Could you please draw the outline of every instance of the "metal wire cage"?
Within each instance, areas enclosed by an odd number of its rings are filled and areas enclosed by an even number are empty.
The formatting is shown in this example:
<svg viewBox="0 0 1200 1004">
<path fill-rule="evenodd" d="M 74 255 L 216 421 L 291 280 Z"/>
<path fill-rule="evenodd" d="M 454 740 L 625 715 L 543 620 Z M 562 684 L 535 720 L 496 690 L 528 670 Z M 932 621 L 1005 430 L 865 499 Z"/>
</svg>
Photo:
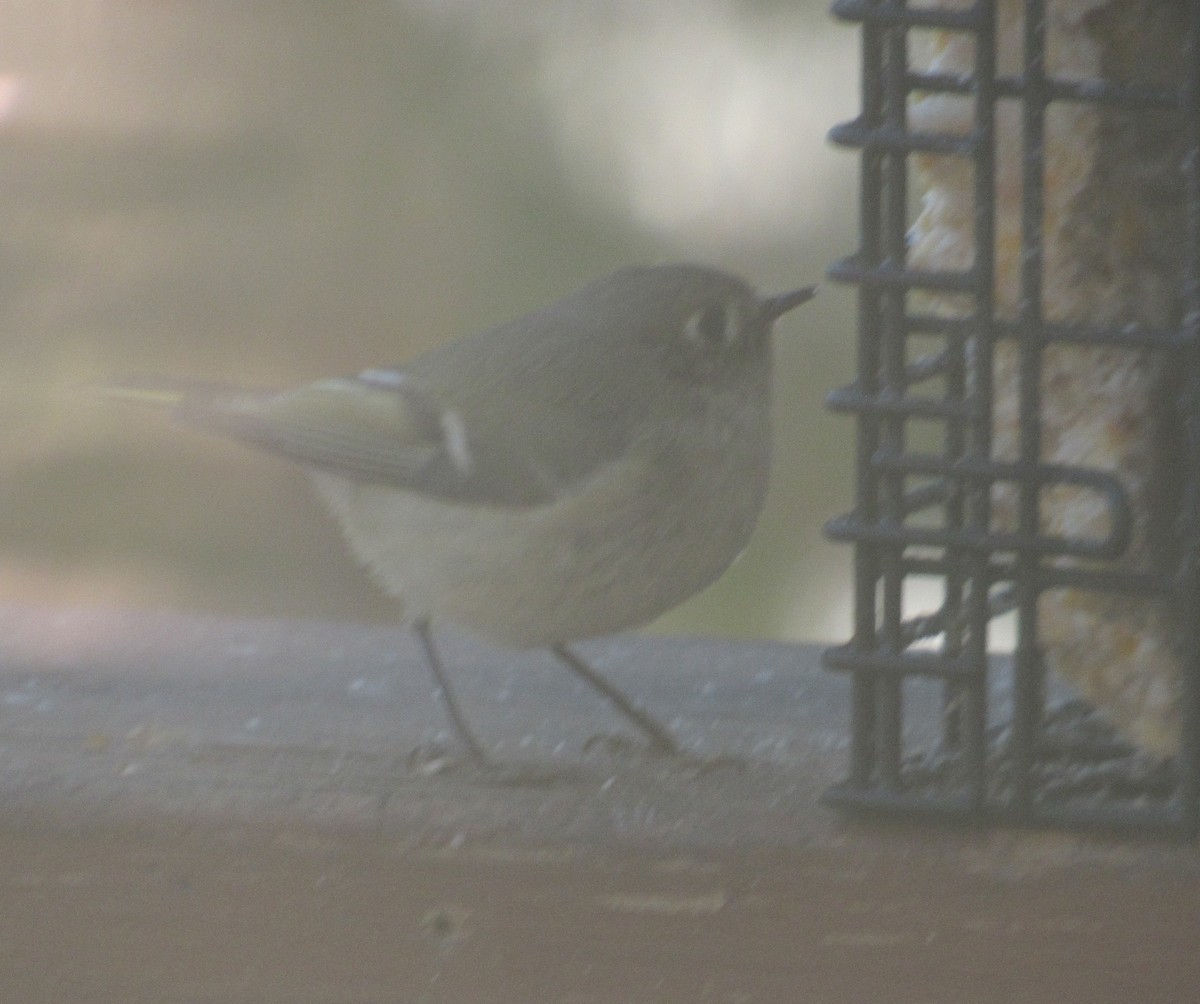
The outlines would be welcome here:
<svg viewBox="0 0 1200 1004">
<path fill-rule="evenodd" d="M 861 246 L 829 269 L 831 278 L 858 285 L 858 377 L 829 397 L 830 407 L 856 416 L 856 496 L 853 511 L 830 522 L 827 533 L 854 546 L 855 607 L 852 639 L 824 653 L 827 667 L 852 675 L 850 774 L 825 799 L 844 809 L 1031 823 L 1163 830 L 1195 837 L 1200 830 L 1200 3 L 1178 0 L 1176 14 L 1183 26 L 1180 80 L 1154 85 L 1106 76 L 1084 80 L 1056 76 L 1048 67 L 1047 2 L 1024 2 L 1015 72 L 1001 72 L 997 0 L 941 5 L 890 0 L 837 0 L 834 15 L 862 25 L 862 113 L 831 132 L 833 142 L 860 150 Z M 1045 310 L 1047 117 L 1060 105 L 1169 117 L 1178 146 L 1181 252 L 1175 324 L 1094 324 L 1058 319 Z M 1044 442 L 1045 359 L 1055 346 L 1097 346 L 1155 355 L 1174 378 L 1169 410 L 1176 486 L 1172 492 L 1169 558 L 1148 569 L 1122 566 L 1140 518 L 1120 473 L 1094 464 L 1049 461 Z M 1147 758 L 1121 737 L 1082 717 L 1064 731 L 1047 671 L 1038 604 L 1048 591 L 1065 589 L 1168 604 L 1176 612 L 1178 666 L 1178 745 L 1169 756 Z M 910 262 L 913 158 L 930 157 L 967 161 L 972 253 L 964 268 L 928 268 Z M 914 69 L 908 48 L 913 31 L 949 33 L 970 39 L 974 63 L 966 73 Z M 1047 496 L 1061 489 L 1090 496 L 1103 513 L 1104 533 L 1075 534 L 1047 527 Z M 967 127 L 946 132 L 912 127 L 910 110 L 915 95 L 952 95 L 971 111 Z M 1014 297 L 1000 304 L 997 245 L 1004 212 L 1019 214 Z M 931 687 L 940 706 L 937 734 L 919 735 L 909 711 Z M 1012 658 L 990 654 L 989 633 L 1002 615 L 1014 626 Z M 1017 431 L 1009 454 L 996 449 L 997 408 L 1015 409 Z M 1019 196 L 1007 205 L 999 193 L 1001 152 L 1011 157 L 1019 176 Z M 999 401 L 996 358 L 1003 350 L 1013 359 L 1010 405 Z M 936 584 L 933 606 L 914 615 L 906 599 L 917 581 Z M 953 297 L 955 310 L 921 309 L 921 297 Z M 1000 126 L 1000 107 L 1017 110 L 1011 134 Z M 997 518 L 998 495 L 1009 498 L 1010 520 Z M 1017 139 L 1015 155 L 999 147 Z"/>
</svg>

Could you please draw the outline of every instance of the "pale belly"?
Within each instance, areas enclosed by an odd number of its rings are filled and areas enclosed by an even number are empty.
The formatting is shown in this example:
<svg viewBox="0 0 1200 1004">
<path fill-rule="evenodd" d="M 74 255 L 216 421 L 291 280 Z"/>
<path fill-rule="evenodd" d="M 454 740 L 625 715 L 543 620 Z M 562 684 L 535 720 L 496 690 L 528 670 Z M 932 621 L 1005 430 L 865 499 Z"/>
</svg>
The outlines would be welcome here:
<svg viewBox="0 0 1200 1004">
<path fill-rule="evenodd" d="M 609 469 L 581 489 L 545 505 L 525 510 L 456 505 L 388 487 L 357 484 L 329 474 L 315 474 L 318 489 L 341 523 L 355 553 L 387 591 L 403 603 L 407 616 L 451 620 L 497 642 L 517 647 L 533 647 L 611 633 L 645 623 L 705 588 L 727 568 L 747 544 L 762 506 L 766 481 L 764 458 L 730 456 L 728 450 L 696 459 L 704 466 L 663 476 L 657 463 L 616 476 Z"/>
</svg>

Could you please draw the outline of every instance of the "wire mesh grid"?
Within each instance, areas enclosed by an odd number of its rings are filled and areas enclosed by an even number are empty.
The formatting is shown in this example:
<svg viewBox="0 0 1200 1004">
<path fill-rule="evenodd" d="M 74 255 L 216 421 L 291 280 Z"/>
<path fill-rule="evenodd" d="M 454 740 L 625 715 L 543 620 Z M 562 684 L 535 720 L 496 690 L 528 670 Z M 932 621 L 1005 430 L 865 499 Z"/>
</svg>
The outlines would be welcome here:
<svg viewBox="0 0 1200 1004">
<path fill-rule="evenodd" d="M 852 639 L 824 653 L 827 667 L 852 675 L 849 776 L 826 794 L 827 802 L 848 809 L 1039 824 L 1132 827 L 1194 835 L 1200 830 L 1200 265 L 1200 3 L 1186 3 L 1185 77 L 1174 87 L 1154 87 L 1116 81 L 1061 79 L 1047 71 L 1046 3 L 1024 3 L 1019 72 L 998 71 L 996 1 L 956 7 L 912 6 L 902 0 L 838 0 L 833 14 L 862 26 L 862 113 L 831 132 L 833 142 L 860 150 L 861 247 L 829 269 L 831 278 L 858 285 L 857 378 L 830 396 L 829 406 L 857 417 L 856 496 L 854 510 L 827 525 L 830 537 L 854 544 L 855 607 Z M 1048 108 L 1063 102 L 1173 113 L 1182 132 L 1186 245 L 1180 326 L 1062 324 L 1043 315 L 1045 131 Z M 1151 798 L 1137 783 L 1077 798 L 1061 773 L 1069 763 L 1125 750 L 1119 739 L 1071 736 L 1065 754 L 1055 732 L 1039 630 L 1038 601 L 1047 590 L 1063 587 L 1161 599 L 1178 605 L 1182 671 L 1179 752 L 1158 765 Z M 1104 468 L 1046 462 L 1042 446 L 1042 362 L 1046 348 L 1057 343 L 1113 346 L 1168 354 L 1180 388 L 1176 408 L 1181 472 L 1173 567 L 1130 571 L 1113 562 L 1128 549 L 1135 519 L 1122 479 Z M 962 158 L 972 163 L 973 259 L 966 269 L 929 269 L 909 265 L 910 160 L 916 155 Z M 1020 119 L 1020 262 L 1015 312 L 996 308 L 998 109 L 1000 101 L 1017 102 Z M 1107 532 L 1089 537 L 1047 531 L 1041 513 L 1045 493 L 1063 486 L 1093 494 L 1105 507 Z M 909 33 L 916 29 L 963 33 L 974 39 L 974 69 L 966 74 L 914 70 L 909 57 Z M 1003 342 L 1016 347 L 1018 434 L 1015 457 L 999 459 L 994 442 L 996 349 Z M 971 128 L 947 133 L 910 128 L 908 111 L 913 93 L 958 95 L 971 102 Z M 915 755 L 908 713 L 915 683 L 936 693 L 938 730 Z M 951 317 L 912 309 L 913 293 L 953 294 L 970 306 Z M 989 655 L 989 630 L 1003 613 L 1014 623 L 1012 658 Z M 937 602 L 915 617 L 906 607 L 906 594 L 917 580 L 936 582 Z M 1015 499 L 1013 523 L 1000 527 L 992 508 L 1000 486 Z M 937 429 L 938 448 L 922 451 L 911 445 L 916 422 Z M 909 346 L 918 341 L 935 347 L 915 357 Z"/>
</svg>

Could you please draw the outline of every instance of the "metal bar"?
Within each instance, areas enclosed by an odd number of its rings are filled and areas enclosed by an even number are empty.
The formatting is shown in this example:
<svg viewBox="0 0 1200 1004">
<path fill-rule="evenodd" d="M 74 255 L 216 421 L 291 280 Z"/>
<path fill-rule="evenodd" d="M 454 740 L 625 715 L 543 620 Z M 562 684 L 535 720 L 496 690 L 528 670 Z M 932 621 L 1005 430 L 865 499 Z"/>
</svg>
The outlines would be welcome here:
<svg viewBox="0 0 1200 1004">
<path fill-rule="evenodd" d="M 904 676 L 951 677 L 969 677 L 975 671 L 968 662 L 947 660 L 941 653 L 920 651 L 899 653 L 891 653 L 883 651 L 864 651 L 847 645 L 829 649 L 824 654 L 823 659 L 825 667 L 836 670 L 847 670 L 859 673 L 866 671 L 873 677 L 887 678 L 896 683 Z"/>
<path fill-rule="evenodd" d="M 1184 638 L 1181 687 L 1180 809 L 1182 830 L 1191 838 L 1200 837 L 1200 3 L 1189 4 L 1184 95 L 1187 144 L 1184 167 L 1187 214 L 1187 254 L 1184 297 L 1185 315 L 1183 328 L 1188 340 L 1183 408 L 1186 455 L 1185 468 L 1186 474 L 1181 519 L 1183 553 L 1180 595 Z"/>
<path fill-rule="evenodd" d="M 840 146 L 894 153 L 923 153 L 946 156 L 972 157 L 975 149 L 975 138 L 970 134 L 911 132 L 893 125 L 869 126 L 860 119 L 836 125 L 827 133 L 830 141 Z"/>
<path fill-rule="evenodd" d="M 877 751 L 875 720 L 876 678 L 865 673 L 855 673 L 852 683 L 850 784 L 865 790 L 870 785 Z M 854 554 L 854 618 L 853 647 L 867 652 L 876 647 L 876 592 L 879 575 L 878 548 L 867 542 L 857 542 Z M 857 258 L 875 267 L 881 259 L 880 235 L 883 180 L 879 150 L 864 150 L 861 157 L 859 194 L 861 239 Z M 863 284 L 858 292 L 857 342 L 858 381 L 867 393 L 877 392 L 879 367 L 880 313 L 880 288 Z M 863 119 L 871 125 L 881 121 L 883 108 L 882 79 L 883 28 L 869 21 L 863 25 L 861 83 Z M 876 474 L 869 460 L 879 445 L 879 420 L 873 416 L 860 416 L 857 424 L 855 479 L 856 508 L 870 519 L 876 519 Z"/>
<path fill-rule="evenodd" d="M 975 133 L 977 137 L 973 184 L 974 261 L 972 271 L 974 282 L 972 343 L 968 363 L 974 415 L 965 430 L 965 455 L 979 463 L 991 462 L 994 378 L 994 359 L 996 200 L 996 13 L 994 0 L 976 0 L 971 9 L 978 19 L 973 86 Z M 964 555 L 964 655 L 976 674 L 961 691 L 961 733 L 970 799 L 974 810 L 982 813 L 987 799 L 986 749 L 989 606 L 989 553 L 973 549 Z M 987 535 L 991 522 L 991 502 L 989 485 L 965 485 L 964 504 L 964 533 L 969 536 Z"/>
<path fill-rule="evenodd" d="M 967 480 L 985 480 L 993 483 L 1009 481 L 1018 482 L 1029 480 L 1040 488 L 1067 485 L 1089 488 L 1120 500 L 1114 508 L 1129 511 L 1128 497 L 1120 480 L 1108 470 L 1048 462 L 981 460 L 974 458 L 948 459 L 936 454 L 916 453 L 896 454 L 886 453 L 883 447 L 872 461 L 883 470 L 900 470 L 909 474 L 935 475 Z"/>
<path fill-rule="evenodd" d="M 974 823 L 1003 822 L 1008 814 L 1003 806 L 976 806 L 970 797 L 944 795 L 936 797 L 918 793 L 863 793 L 841 784 L 830 789 L 821 796 L 825 803 L 841 809 L 856 811 L 869 816 L 906 816 L 920 819 L 937 818 Z M 1054 805 L 1040 802 L 1023 822 L 1031 826 L 1060 828 L 1068 827 L 1123 834 L 1157 834 L 1179 830 L 1181 820 L 1178 809 L 1167 806 L 1143 805 L 1134 806 Z"/>
<path fill-rule="evenodd" d="M 910 417 L 945 420 L 960 423 L 968 417 L 968 408 L 964 403 L 924 397 L 910 397 L 886 391 L 874 396 L 867 395 L 855 384 L 831 392 L 826 398 L 826 406 L 834 411 L 851 411 L 862 414 L 896 417 Z"/>
<path fill-rule="evenodd" d="M 889 455 L 881 450 L 870 462 L 876 469 L 885 473 L 939 478 L 968 487 L 986 484 L 989 488 L 997 483 L 1032 484 L 1040 491 L 1064 485 L 1070 485 L 1091 491 L 1103 498 L 1107 507 L 1110 525 L 1107 536 L 1100 538 L 1069 537 L 1045 534 L 1020 528 L 1016 533 L 992 531 L 979 533 L 964 528 L 961 539 L 969 543 L 973 538 L 976 546 L 992 546 L 1041 554 L 1067 554 L 1079 557 L 1117 558 L 1127 549 L 1133 533 L 1133 516 L 1127 493 L 1118 478 L 1109 471 L 1046 463 L 1027 465 L 1023 462 L 980 461 L 973 459 L 953 460 L 926 454 Z M 875 523 L 880 527 L 901 535 L 922 529 L 907 526 L 901 518 Z M 864 520 L 831 521 L 830 530 L 834 532 L 847 526 L 868 527 Z"/>
<path fill-rule="evenodd" d="M 993 532 L 982 534 L 972 528 L 960 530 L 919 526 L 899 526 L 889 521 L 865 522 L 852 513 L 846 516 L 835 518 L 826 523 L 825 532 L 831 539 L 848 542 L 873 544 L 881 547 L 901 545 L 958 549 L 974 558 L 1002 552 L 1065 557 L 1094 560 L 1108 558 L 1119 552 L 1108 539 L 1089 540 L 1050 535 L 1026 534 L 1019 532 Z"/>
<path fill-rule="evenodd" d="M 1179 587 L 1176 577 L 1162 573 L 1121 571 L 1106 567 L 1086 567 L 1052 566 L 1041 569 L 1038 578 L 1040 592 L 1061 588 L 1086 589 L 1125 594 L 1142 598 L 1154 598 L 1176 595 Z M 920 555 L 905 557 L 902 566 L 905 575 L 946 576 L 954 566 L 950 558 L 942 556 Z M 1016 572 L 1011 560 L 998 559 L 993 556 L 989 569 L 989 585 L 1013 581 Z M 993 618 L 1003 612 L 992 596 L 991 607 Z M 949 552 L 948 548 L 925 544 L 930 551 Z"/>
<path fill-rule="evenodd" d="M 971 293 L 974 287 L 974 272 L 936 271 L 904 268 L 890 261 L 864 263 L 862 254 L 833 263 L 826 272 L 833 281 L 854 283 L 866 287 L 892 288 L 904 291 L 918 289 L 934 292 Z"/>
<path fill-rule="evenodd" d="M 1118 104 L 1126 108 L 1173 111 L 1182 109 L 1181 96 L 1178 90 L 1096 80 L 1077 80 L 1045 76 L 1044 81 L 1044 93 L 1048 100 L 1092 104 Z M 906 82 L 908 91 L 966 95 L 971 93 L 971 78 L 959 74 L 927 72 L 911 72 Z M 1020 76 L 999 76 L 994 83 L 998 98 L 1022 98 L 1025 80 Z"/>
<path fill-rule="evenodd" d="M 1164 329 L 1134 324 L 1112 327 L 1084 324 L 1067 324 L 1043 320 L 1039 332 L 1028 333 L 1023 331 L 1020 321 L 997 319 L 993 330 L 997 339 L 1035 338 L 1045 345 L 1056 343 L 1176 351 L 1186 348 L 1187 340 L 1186 332 L 1179 329 Z M 969 317 L 955 318 L 931 315 L 913 314 L 906 319 L 907 330 L 911 333 L 921 333 L 947 336 L 968 331 L 973 322 Z"/>
<path fill-rule="evenodd" d="M 887 674 L 877 683 L 878 780 L 889 788 L 899 788 L 902 762 L 903 704 L 902 676 Z M 904 270 L 907 256 L 908 201 L 907 154 L 889 150 L 884 161 L 883 259 Z M 881 396 L 902 397 L 907 387 L 905 359 L 906 348 L 901 321 L 906 311 L 906 289 L 890 285 L 882 290 Z M 904 651 L 902 545 L 897 543 L 880 548 L 882 607 L 881 639 L 885 653 L 897 657 Z M 884 52 L 885 128 L 901 136 L 907 133 L 906 97 L 901 83 L 908 69 L 907 27 L 899 24 L 889 29 Z M 872 466 L 881 473 L 881 518 L 888 523 L 904 523 L 904 475 L 879 468 L 872 460 Z M 880 448 L 885 452 L 905 450 L 905 415 L 882 413 Z"/>
<path fill-rule="evenodd" d="M 957 31 L 969 31 L 977 29 L 976 13 L 971 9 L 964 10 L 928 7 L 909 8 L 902 0 L 834 0 L 831 6 L 832 13 L 841 20 L 862 22 L 866 26 L 894 29 L 921 28 L 939 28 Z"/>
<path fill-rule="evenodd" d="M 1018 454 L 1027 474 L 1017 480 L 1018 525 L 1020 535 L 1031 539 L 1039 534 L 1041 485 L 1033 474 L 1041 460 L 1041 396 L 1044 245 L 1045 119 L 1049 99 L 1045 79 L 1045 0 L 1026 0 L 1024 10 L 1022 124 L 1021 264 L 1018 311 L 1022 333 L 1016 344 L 1018 355 Z M 1034 795 L 1037 740 L 1041 732 L 1044 700 L 1043 666 L 1038 638 L 1039 556 L 1031 550 L 1018 551 L 1013 585 L 1017 613 L 1011 750 L 1014 768 L 1014 798 L 1016 811 L 1024 818 L 1030 814 Z"/>
</svg>

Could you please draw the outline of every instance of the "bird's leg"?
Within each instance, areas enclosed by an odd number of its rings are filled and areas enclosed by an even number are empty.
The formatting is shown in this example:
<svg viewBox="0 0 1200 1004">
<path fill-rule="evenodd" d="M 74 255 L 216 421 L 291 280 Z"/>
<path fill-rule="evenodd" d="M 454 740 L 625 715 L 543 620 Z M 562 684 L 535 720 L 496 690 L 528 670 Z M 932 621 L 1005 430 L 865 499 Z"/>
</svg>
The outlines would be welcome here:
<svg viewBox="0 0 1200 1004">
<path fill-rule="evenodd" d="M 413 627 L 423 646 L 429 667 L 438 686 L 441 699 L 445 705 L 449 719 L 468 751 L 471 759 L 479 769 L 498 782 L 518 786 L 548 786 L 572 779 L 574 775 L 561 771 L 549 771 L 533 767 L 511 767 L 499 764 L 491 759 L 468 725 L 435 646 L 429 621 L 422 619 L 414 623 Z"/>
<path fill-rule="evenodd" d="M 669 729 L 647 713 L 636 706 L 632 699 L 616 687 L 564 644 L 552 646 L 551 651 L 564 665 L 610 701 L 610 703 L 648 738 L 652 749 L 658 753 L 674 756 L 680 755 L 678 744 Z"/>
<path fill-rule="evenodd" d="M 492 763 L 482 746 L 469 727 L 460 707 L 434 643 L 428 618 L 422 619 L 414 623 L 414 629 L 423 646 L 428 665 L 438 686 L 440 695 L 452 725 L 467 748 L 472 760 L 481 767 L 490 768 Z"/>
</svg>

